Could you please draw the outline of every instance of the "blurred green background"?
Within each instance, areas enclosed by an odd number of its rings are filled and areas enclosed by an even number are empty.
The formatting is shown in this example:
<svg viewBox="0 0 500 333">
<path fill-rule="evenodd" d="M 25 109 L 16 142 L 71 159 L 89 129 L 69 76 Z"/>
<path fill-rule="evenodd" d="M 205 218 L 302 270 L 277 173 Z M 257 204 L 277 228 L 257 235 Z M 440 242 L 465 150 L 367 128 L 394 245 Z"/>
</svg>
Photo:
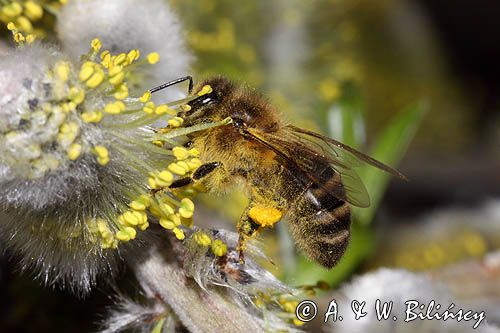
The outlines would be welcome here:
<svg viewBox="0 0 500 333">
<path fill-rule="evenodd" d="M 196 58 L 192 72 L 197 82 L 213 74 L 221 74 L 245 83 L 263 93 L 289 122 L 327 134 L 372 155 L 385 163 L 395 166 L 409 178 L 408 183 L 392 178 L 372 168 L 360 168 L 360 173 L 372 198 L 372 207 L 354 210 L 352 243 L 341 263 L 331 271 L 326 271 L 297 253 L 283 223 L 273 232 L 264 233 L 263 239 L 267 252 L 275 263 L 267 268 L 292 285 L 311 284 L 323 279 L 334 286 L 354 275 L 381 266 L 408 268 L 412 270 L 432 270 L 472 258 L 479 258 L 500 247 L 500 156 L 499 67 L 500 3 L 494 1 L 436 0 L 319 0 L 309 1 L 287 0 L 264 1 L 194 0 L 171 0 L 184 25 L 188 44 Z M 0 273 L 0 331 L 90 331 L 103 314 L 103 306 L 111 303 L 105 293 L 98 291 L 82 302 L 63 292 L 53 292 L 41 287 L 28 276 L 20 276 L 12 263 L 4 259 Z M 203 195 L 204 208 L 198 212 L 198 224 L 214 225 L 213 220 L 231 229 L 238 219 L 247 200 L 241 194 L 233 193 L 229 198 Z"/>
</svg>

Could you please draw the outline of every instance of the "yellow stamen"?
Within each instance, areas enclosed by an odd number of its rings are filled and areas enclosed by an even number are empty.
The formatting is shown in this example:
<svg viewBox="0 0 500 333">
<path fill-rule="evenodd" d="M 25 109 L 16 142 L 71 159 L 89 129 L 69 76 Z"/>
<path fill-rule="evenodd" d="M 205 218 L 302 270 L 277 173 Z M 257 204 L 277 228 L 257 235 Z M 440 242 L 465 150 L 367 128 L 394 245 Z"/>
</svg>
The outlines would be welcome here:
<svg viewBox="0 0 500 333">
<path fill-rule="evenodd" d="M 147 61 L 151 64 L 155 64 L 160 61 L 160 56 L 157 52 L 153 52 L 147 55 Z"/>
<path fill-rule="evenodd" d="M 212 242 L 212 246 L 211 247 L 212 251 L 215 255 L 220 257 L 224 255 L 227 251 L 227 246 L 219 239 L 217 239 Z"/>
<path fill-rule="evenodd" d="M 82 145 L 75 143 L 73 143 L 70 147 L 68 151 L 68 158 L 72 161 L 76 160 L 81 154 L 82 150 Z"/>
</svg>

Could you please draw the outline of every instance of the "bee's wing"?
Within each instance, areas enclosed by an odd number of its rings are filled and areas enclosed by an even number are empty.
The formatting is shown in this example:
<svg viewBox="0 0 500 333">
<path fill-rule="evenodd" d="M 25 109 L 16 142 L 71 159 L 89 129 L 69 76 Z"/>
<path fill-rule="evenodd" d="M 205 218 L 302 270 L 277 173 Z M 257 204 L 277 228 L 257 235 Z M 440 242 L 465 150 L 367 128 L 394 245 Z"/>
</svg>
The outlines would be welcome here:
<svg viewBox="0 0 500 333">
<path fill-rule="evenodd" d="M 247 134 L 254 140 L 276 153 L 282 165 L 289 170 L 289 174 L 295 177 L 298 183 L 306 190 L 312 187 L 319 187 L 338 199 L 348 202 L 353 205 L 361 207 L 368 207 L 370 203 L 369 196 L 366 189 L 358 175 L 352 168 L 350 163 L 356 163 L 360 160 L 350 159 L 345 159 L 338 155 L 327 152 L 326 148 L 311 139 L 297 135 L 291 128 L 285 128 L 279 135 L 268 133 L 263 133 L 252 130 L 247 130 Z M 334 177 L 336 173 L 341 177 Z"/>
<path fill-rule="evenodd" d="M 288 125 L 284 128 L 298 138 L 303 138 L 312 142 L 316 142 L 317 145 L 322 148 L 326 154 L 330 149 L 330 155 L 333 159 L 354 167 L 362 165 L 364 162 L 404 180 L 408 180 L 402 173 L 363 153 L 338 141 L 314 132 L 291 125 Z"/>
</svg>

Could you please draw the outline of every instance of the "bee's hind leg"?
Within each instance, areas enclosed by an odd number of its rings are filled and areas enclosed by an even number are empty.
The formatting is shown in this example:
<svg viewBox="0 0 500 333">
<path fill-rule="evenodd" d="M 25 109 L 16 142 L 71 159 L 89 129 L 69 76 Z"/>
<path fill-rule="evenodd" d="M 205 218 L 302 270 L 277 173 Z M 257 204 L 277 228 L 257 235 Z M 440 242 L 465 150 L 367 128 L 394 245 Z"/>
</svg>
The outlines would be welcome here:
<svg viewBox="0 0 500 333">
<path fill-rule="evenodd" d="M 275 223 L 279 222 L 283 215 L 283 211 L 274 204 L 269 202 L 263 203 L 259 203 L 251 202 L 242 215 L 237 227 L 239 236 L 237 248 L 239 255 L 240 263 L 244 263 L 244 258 L 245 242 L 256 235 L 259 230 L 264 227 L 273 227 Z"/>
<path fill-rule="evenodd" d="M 239 236 L 238 240 L 237 249 L 239 256 L 239 260 L 242 265 L 245 261 L 244 256 L 245 246 L 245 242 L 249 239 L 255 236 L 261 226 L 251 219 L 248 215 L 248 211 L 251 209 L 249 205 L 245 210 L 241 217 L 239 223 L 238 221 L 237 229 Z"/>
</svg>

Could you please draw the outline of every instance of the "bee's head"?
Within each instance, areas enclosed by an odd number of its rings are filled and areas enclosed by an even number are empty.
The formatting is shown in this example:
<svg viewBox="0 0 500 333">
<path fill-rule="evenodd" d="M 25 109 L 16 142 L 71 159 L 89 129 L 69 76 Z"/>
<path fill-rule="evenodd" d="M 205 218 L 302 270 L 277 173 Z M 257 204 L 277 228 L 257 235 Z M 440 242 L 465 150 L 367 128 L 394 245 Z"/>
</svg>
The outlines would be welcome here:
<svg viewBox="0 0 500 333">
<path fill-rule="evenodd" d="M 218 76 L 204 81 L 197 86 L 193 91 L 192 96 L 198 96 L 187 104 L 189 109 L 179 114 L 184 119 L 186 124 L 194 124 L 207 121 L 215 121 L 223 119 L 231 115 L 225 115 L 224 108 L 221 107 L 225 102 L 231 99 L 231 97 L 236 89 L 236 85 L 228 79 Z M 212 88 L 210 93 L 203 93 L 203 89 L 206 89 L 208 87 Z"/>
<path fill-rule="evenodd" d="M 277 122 L 269 108 L 266 100 L 252 90 L 241 86 L 221 76 L 217 76 L 209 79 L 199 84 L 192 94 L 195 96 L 200 94 L 202 95 L 188 103 L 189 110 L 181 113 L 180 116 L 184 118 L 185 124 L 192 125 L 207 121 L 219 121 L 230 117 L 233 121 L 233 126 L 237 129 L 244 127 L 249 127 L 258 128 L 264 131 L 272 131 L 276 128 Z M 209 93 L 203 93 L 208 86 L 212 89 Z"/>
</svg>

